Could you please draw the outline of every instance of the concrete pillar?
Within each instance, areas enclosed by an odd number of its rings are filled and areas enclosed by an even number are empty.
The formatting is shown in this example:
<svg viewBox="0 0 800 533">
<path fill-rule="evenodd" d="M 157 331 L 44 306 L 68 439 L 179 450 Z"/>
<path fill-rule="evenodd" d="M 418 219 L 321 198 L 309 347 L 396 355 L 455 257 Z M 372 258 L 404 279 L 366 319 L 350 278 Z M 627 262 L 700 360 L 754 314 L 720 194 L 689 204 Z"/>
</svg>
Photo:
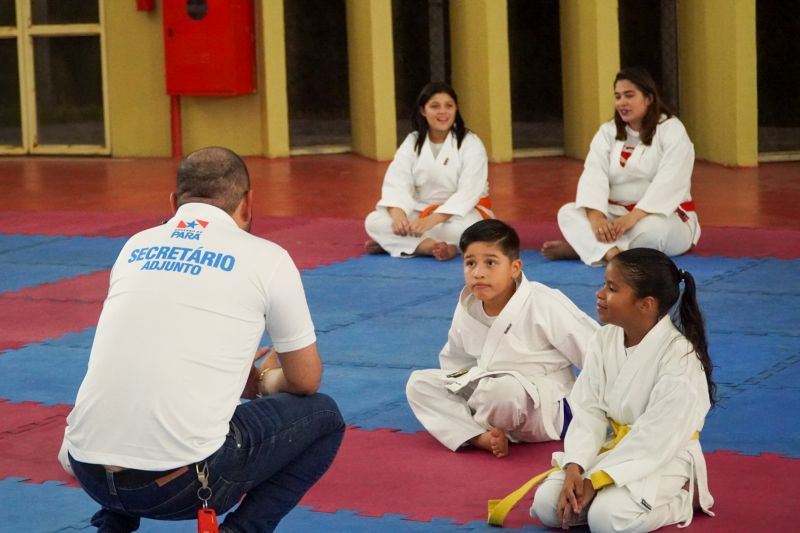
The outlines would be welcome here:
<svg viewBox="0 0 800 533">
<path fill-rule="evenodd" d="M 351 124 L 353 151 L 375 160 L 387 160 L 392 158 L 397 148 L 395 105 L 395 89 L 391 0 L 347 0 L 347 21 Z"/>
<path fill-rule="evenodd" d="M 758 134 L 755 0 L 678 0 L 678 30 L 681 119 L 686 125 L 694 145 L 697 157 L 725 165 L 754 166 L 758 164 Z"/>
<path fill-rule="evenodd" d="M 560 0 L 560 22 L 564 124 L 564 147 L 566 155 L 583 159 L 587 154 L 591 140 L 601 124 L 613 118 L 614 109 L 613 80 L 620 67 L 618 8 L 618 0 Z"/>
<path fill-rule="evenodd" d="M 468 128 L 479 135 L 486 147 L 490 160 L 497 162 L 510 161 L 512 157 L 511 107 L 507 7 L 507 0 L 451 0 L 450 5 L 450 16 L 452 83 L 458 95 L 460 108 Z"/>
</svg>

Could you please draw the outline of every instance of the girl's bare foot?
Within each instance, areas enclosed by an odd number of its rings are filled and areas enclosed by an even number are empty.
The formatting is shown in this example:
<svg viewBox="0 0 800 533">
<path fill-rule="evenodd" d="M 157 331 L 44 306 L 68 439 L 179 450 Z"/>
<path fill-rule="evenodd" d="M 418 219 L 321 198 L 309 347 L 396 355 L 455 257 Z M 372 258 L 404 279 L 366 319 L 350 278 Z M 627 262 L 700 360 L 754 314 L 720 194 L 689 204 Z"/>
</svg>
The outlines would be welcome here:
<svg viewBox="0 0 800 533">
<path fill-rule="evenodd" d="M 541 253 L 546 259 L 551 260 L 577 259 L 580 258 L 570 244 L 564 241 L 546 241 L 541 248 Z"/>
<path fill-rule="evenodd" d="M 491 452 L 495 457 L 500 458 L 507 457 L 509 445 L 508 440 L 503 431 L 497 428 L 493 428 L 471 439 L 469 443 L 478 448 Z"/>
<path fill-rule="evenodd" d="M 384 249 L 375 241 L 373 239 L 369 239 L 364 243 L 364 247 L 367 254 L 374 255 L 386 253 Z"/>
<path fill-rule="evenodd" d="M 442 261 L 447 261 L 453 259 L 457 255 L 458 251 L 455 245 L 449 244 L 445 242 L 438 242 L 433 244 L 432 250 L 432 254 L 437 260 Z"/>
<path fill-rule="evenodd" d="M 608 262 L 621 252 L 621 251 L 618 247 L 614 246 L 614 247 L 608 250 L 603 258 L 606 263 Z"/>
</svg>

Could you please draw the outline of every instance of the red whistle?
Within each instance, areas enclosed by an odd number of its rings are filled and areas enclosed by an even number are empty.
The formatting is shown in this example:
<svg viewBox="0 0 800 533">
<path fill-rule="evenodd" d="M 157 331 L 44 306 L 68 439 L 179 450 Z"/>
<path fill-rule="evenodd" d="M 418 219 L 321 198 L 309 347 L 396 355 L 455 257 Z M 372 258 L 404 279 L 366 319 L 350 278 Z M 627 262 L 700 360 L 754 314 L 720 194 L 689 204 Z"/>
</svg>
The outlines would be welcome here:
<svg viewBox="0 0 800 533">
<path fill-rule="evenodd" d="M 198 533 L 219 533 L 215 510 L 208 508 L 202 508 L 198 510 Z"/>
</svg>

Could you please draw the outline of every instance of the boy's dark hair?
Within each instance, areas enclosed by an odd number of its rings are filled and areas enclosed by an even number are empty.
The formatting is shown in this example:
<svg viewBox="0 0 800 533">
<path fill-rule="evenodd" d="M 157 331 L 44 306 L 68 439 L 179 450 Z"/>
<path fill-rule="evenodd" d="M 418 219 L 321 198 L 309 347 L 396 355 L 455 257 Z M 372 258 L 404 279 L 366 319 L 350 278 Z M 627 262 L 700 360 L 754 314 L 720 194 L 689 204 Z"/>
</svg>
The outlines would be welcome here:
<svg viewBox="0 0 800 533">
<path fill-rule="evenodd" d="M 716 385 L 712 379 L 713 364 L 710 357 L 704 319 L 697 300 L 697 290 L 694 278 L 689 272 L 679 269 L 668 255 L 656 250 L 645 248 L 635 248 L 619 253 L 610 261 L 620 272 L 626 281 L 632 288 L 637 298 L 653 297 L 658 303 L 659 318 L 667 314 L 678 303 L 676 311 L 671 317 L 676 326 L 692 344 L 705 372 L 708 385 L 710 402 L 712 406 L 716 403 Z M 684 288 L 681 293 L 680 282 L 684 282 Z"/>
<path fill-rule="evenodd" d="M 486 219 L 475 223 L 467 228 L 463 233 L 460 239 L 459 246 L 462 253 L 465 253 L 469 245 L 475 242 L 482 242 L 495 244 L 499 246 L 504 254 L 513 261 L 519 259 L 520 253 L 520 240 L 518 235 L 514 228 L 502 221 L 495 219 Z"/>
</svg>

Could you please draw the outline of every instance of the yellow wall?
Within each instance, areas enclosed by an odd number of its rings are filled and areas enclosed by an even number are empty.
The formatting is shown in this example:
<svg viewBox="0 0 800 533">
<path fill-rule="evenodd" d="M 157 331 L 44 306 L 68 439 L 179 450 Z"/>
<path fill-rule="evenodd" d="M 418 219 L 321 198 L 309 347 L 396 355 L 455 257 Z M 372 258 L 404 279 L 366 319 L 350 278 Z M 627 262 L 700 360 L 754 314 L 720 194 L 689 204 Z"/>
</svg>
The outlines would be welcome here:
<svg viewBox="0 0 800 533">
<path fill-rule="evenodd" d="M 136 2 L 104 1 L 107 56 L 107 70 L 111 150 L 113 156 L 167 156 L 171 155 L 170 99 L 166 92 L 164 60 L 164 41 L 160 2 L 153 12 L 136 12 Z M 273 133 L 271 139 L 280 150 L 280 117 L 278 113 L 273 114 L 273 123 L 266 123 L 266 113 L 262 114 L 262 105 L 271 94 L 264 91 L 267 74 L 274 75 L 278 65 L 257 81 L 259 94 L 231 97 L 181 97 L 182 131 L 184 153 L 212 144 L 226 146 L 243 155 L 272 154 L 265 148 L 273 146 L 262 141 L 262 132 Z M 281 111 L 279 96 L 274 107 Z M 280 86 L 280 75 L 276 84 Z"/>
<path fill-rule="evenodd" d="M 601 124 L 614 117 L 613 79 L 620 68 L 618 10 L 617 0 L 560 0 L 560 21 L 564 123 L 564 146 L 566 155 L 579 158 L 586 156 L 592 138 Z"/>
<path fill-rule="evenodd" d="M 138 156 L 169 156 L 171 151 L 170 130 L 170 103 L 165 91 L 163 36 L 160 11 L 138 12 L 134 1 L 104 0 L 105 33 L 107 56 L 106 72 L 108 85 L 109 119 L 109 133 L 111 152 L 115 157 Z"/>
<path fill-rule="evenodd" d="M 757 165 L 758 155 L 756 40 L 755 0 L 705 0 L 701 2 L 678 0 L 678 34 L 681 119 L 685 124 L 694 143 L 697 157 L 722 164 L 746 166 Z"/>
<path fill-rule="evenodd" d="M 262 153 L 268 157 L 284 157 L 289 155 L 289 130 L 285 48 L 284 19 L 283 0 L 263 0 L 256 3 L 256 14 L 259 25 L 256 35 L 264 36 L 257 46 L 259 78 L 257 82 L 260 93 Z"/>
<path fill-rule="evenodd" d="M 260 98 L 258 94 L 230 97 L 181 97 L 181 105 L 184 154 L 205 146 L 214 145 L 227 147 L 241 155 L 262 155 Z"/>
<path fill-rule="evenodd" d="M 468 128 L 474 131 L 485 144 L 490 160 L 498 162 L 510 161 L 512 157 L 511 106 L 509 65 L 507 0 L 451 0 L 450 5 L 451 61 L 453 86 L 458 95 L 460 110 Z"/>
<path fill-rule="evenodd" d="M 347 11 L 347 22 L 352 145 L 355 152 L 377 160 L 387 160 L 392 158 L 397 148 L 395 105 L 395 92 L 391 0 L 348 0 L 346 5 Z"/>
</svg>

